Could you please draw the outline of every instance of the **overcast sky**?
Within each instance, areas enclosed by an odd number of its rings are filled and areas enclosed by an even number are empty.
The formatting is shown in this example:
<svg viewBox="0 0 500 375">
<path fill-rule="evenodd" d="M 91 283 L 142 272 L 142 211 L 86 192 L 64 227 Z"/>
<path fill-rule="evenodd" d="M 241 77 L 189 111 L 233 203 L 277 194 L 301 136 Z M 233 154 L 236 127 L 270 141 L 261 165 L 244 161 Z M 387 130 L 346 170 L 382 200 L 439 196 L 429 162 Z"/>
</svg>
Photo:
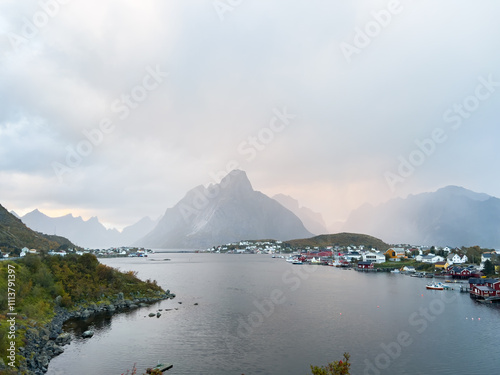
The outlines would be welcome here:
<svg viewBox="0 0 500 375">
<path fill-rule="evenodd" d="M 328 225 L 346 218 L 350 211 L 367 202 L 375 204 L 453 184 L 500 197 L 499 151 L 500 129 L 500 3 L 496 1 L 389 1 L 193 0 L 145 1 L 49 0 L 33 1 L 1 0 L 0 5 L 0 204 L 23 215 L 36 208 L 51 216 L 67 214 L 98 217 L 106 225 L 121 228 L 145 216 L 158 217 L 196 185 L 218 182 L 229 165 L 245 170 L 255 189 L 270 195 L 285 193 L 299 200 L 300 204 L 323 214 Z"/>
</svg>

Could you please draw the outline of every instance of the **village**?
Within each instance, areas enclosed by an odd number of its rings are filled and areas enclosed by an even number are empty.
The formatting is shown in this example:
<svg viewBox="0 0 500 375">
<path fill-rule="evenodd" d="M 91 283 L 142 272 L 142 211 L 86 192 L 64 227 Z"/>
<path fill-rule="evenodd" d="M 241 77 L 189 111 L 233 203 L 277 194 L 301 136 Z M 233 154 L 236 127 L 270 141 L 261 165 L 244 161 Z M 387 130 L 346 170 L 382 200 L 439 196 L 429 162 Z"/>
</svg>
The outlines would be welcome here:
<svg viewBox="0 0 500 375">
<path fill-rule="evenodd" d="M 149 249 L 133 247 L 122 247 L 102 249 L 74 249 L 67 247 L 69 248 L 48 251 L 47 254 L 53 256 L 64 256 L 71 254 L 82 255 L 88 253 L 96 255 L 98 258 L 121 257 L 146 257 L 150 254 L 154 253 L 154 251 Z M 19 254 L 11 252 L 0 252 L 0 260 L 17 259 L 22 258 L 29 254 L 38 254 L 42 252 L 37 249 L 30 249 L 25 247 L 20 250 Z"/>
<path fill-rule="evenodd" d="M 404 274 L 416 277 L 443 279 L 447 282 L 462 283 L 460 290 L 468 293 L 479 301 L 490 303 L 500 301 L 500 280 L 493 277 L 500 272 L 500 250 L 482 249 L 476 246 L 471 248 L 432 247 L 401 245 L 395 246 L 383 251 L 373 248 L 368 248 L 362 245 L 313 247 L 294 248 L 283 242 L 270 240 L 268 241 L 241 241 L 211 248 L 206 252 L 234 254 L 269 254 L 272 258 L 283 259 L 295 265 L 319 265 L 336 267 L 363 272 L 390 272 L 394 274 Z M 427 289 L 448 289 L 452 288 L 439 282 L 435 282 Z"/>
<path fill-rule="evenodd" d="M 496 276 L 500 271 L 500 250 L 482 249 L 476 246 L 471 248 L 463 248 L 413 246 L 400 244 L 383 251 L 372 247 L 361 245 L 340 246 L 336 245 L 295 247 L 283 241 L 271 240 L 241 241 L 213 247 L 203 251 L 192 250 L 192 252 L 223 254 L 265 254 L 277 259 L 284 259 L 294 265 L 306 265 L 329 266 L 362 272 L 390 272 L 396 274 L 404 274 L 416 277 L 434 278 L 463 283 L 461 290 L 465 292 L 469 292 L 472 297 L 484 302 L 500 301 L 500 281 Z M 155 250 L 133 247 L 118 247 L 105 249 L 66 249 L 52 250 L 46 253 L 52 256 L 65 256 L 69 254 L 82 255 L 86 253 L 94 254 L 99 258 L 122 257 L 147 257 Z M 0 253 L 0 260 L 22 258 L 29 254 L 38 254 L 38 250 L 25 247 L 17 254 Z"/>
</svg>

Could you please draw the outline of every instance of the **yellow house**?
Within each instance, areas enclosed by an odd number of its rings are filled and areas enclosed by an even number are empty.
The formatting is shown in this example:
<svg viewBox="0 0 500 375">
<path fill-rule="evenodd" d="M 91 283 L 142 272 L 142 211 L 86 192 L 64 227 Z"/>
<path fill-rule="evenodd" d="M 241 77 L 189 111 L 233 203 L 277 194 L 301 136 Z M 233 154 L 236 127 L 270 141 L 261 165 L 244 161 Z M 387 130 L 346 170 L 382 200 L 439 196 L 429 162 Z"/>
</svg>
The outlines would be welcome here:
<svg viewBox="0 0 500 375">
<path fill-rule="evenodd" d="M 406 258 L 406 254 L 404 249 L 402 248 L 389 248 L 384 254 L 388 256 L 391 259 L 397 259 Z"/>
<path fill-rule="evenodd" d="M 436 262 L 435 265 L 435 269 L 438 270 L 445 270 L 449 267 L 449 263 L 446 261 L 442 262 Z"/>
</svg>

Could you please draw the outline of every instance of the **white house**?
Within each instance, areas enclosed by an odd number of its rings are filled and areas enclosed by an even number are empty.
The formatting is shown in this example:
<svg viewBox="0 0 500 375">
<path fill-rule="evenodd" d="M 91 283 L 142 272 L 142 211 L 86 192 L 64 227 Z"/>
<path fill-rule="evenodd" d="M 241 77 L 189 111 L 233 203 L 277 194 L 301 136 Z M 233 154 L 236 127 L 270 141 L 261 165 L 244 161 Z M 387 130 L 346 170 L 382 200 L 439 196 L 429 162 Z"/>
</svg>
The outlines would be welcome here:
<svg viewBox="0 0 500 375">
<path fill-rule="evenodd" d="M 494 254 L 490 253 L 483 253 L 481 256 L 481 263 L 483 263 L 487 260 L 490 260 L 491 261 Z"/>
<path fill-rule="evenodd" d="M 468 261 L 468 257 L 465 255 L 462 256 L 462 257 L 459 255 L 454 253 L 450 253 L 447 258 L 447 261 L 450 265 L 455 264 L 462 264 L 467 262 Z"/>
<path fill-rule="evenodd" d="M 352 261 L 354 258 L 354 260 L 358 260 L 362 259 L 362 255 L 358 252 L 356 251 L 352 251 L 348 253 L 345 256 L 348 261 Z"/>
<path fill-rule="evenodd" d="M 444 261 L 444 258 L 440 256 L 433 254 L 429 254 L 425 256 L 422 256 L 421 258 L 421 262 L 426 263 L 430 263 L 434 264 L 435 263 Z M 419 255 L 418 257 L 420 257 Z"/>
<path fill-rule="evenodd" d="M 67 255 L 66 251 L 63 250 L 59 251 L 54 251 L 50 250 L 48 254 L 53 256 L 54 255 L 65 256 Z"/>
<path fill-rule="evenodd" d="M 378 263 L 383 263 L 386 261 L 385 256 L 384 254 L 380 253 L 367 252 L 363 254 L 363 261 L 367 262 Z"/>
<path fill-rule="evenodd" d="M 404 266 L 402 269 L 403 272 L 412 273 L 416 272 L 416 269 L 412 266 Z"/>
</svg>

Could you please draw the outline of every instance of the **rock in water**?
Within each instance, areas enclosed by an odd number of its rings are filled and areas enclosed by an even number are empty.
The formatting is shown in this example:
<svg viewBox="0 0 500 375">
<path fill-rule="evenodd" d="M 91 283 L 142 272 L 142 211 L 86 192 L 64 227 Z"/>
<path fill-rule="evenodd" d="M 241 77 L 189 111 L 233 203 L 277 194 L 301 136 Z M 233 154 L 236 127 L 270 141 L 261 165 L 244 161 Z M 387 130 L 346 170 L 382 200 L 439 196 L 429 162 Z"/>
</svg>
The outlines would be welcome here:
<svg viewBox="0 0 500 375">
<path fill-rule="evenodd" d="M 90 330 L 88 330 L 82 333 L 82 335 L 83 338 L 89 338 L 93 336 L 94 335 L 94 331 Z"/>
</svg>

